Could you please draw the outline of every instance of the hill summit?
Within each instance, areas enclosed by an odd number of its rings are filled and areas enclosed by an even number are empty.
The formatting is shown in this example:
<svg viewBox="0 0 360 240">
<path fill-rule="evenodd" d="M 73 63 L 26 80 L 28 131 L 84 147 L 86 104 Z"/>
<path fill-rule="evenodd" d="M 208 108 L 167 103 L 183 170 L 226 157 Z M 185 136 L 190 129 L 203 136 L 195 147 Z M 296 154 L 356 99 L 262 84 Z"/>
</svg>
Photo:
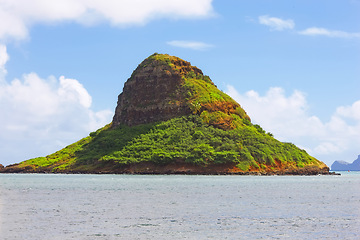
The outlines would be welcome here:
<svg viewBox="0 0 360 240">
<path fill-rule="evenodd" d="M 229 96 L 218 89 L 208 76 L 204 75 L 202 71 L 188 62 L 177 57 L 155 53 L 144 60 L 134 71 L 129 79 L 124 84 L 123 92 L 119 95 L 117 104 L 112 122 L 86 137 L 50 155 L 27 160 L 4 168 L 0 168 L 0 172 L 48 172 L 71 173 L 98 173 L 185 174 L 329 174 L 329 169 L 326 165 L 290 143 L 282 143 L 275 139 L 271 133 L 267 133 L 258 125 L 251 124 L 251 119 L 240 105 Z"/>
<path fill-rule="evenodd" d="M 205 120 L 215 126 L 226 129 L 234 128 L 232 113 L 241 118 L 251 120 L 238 103 L 217 88 L 208 76 L 204 75 L 202 71 L 188 62 L 176 57 L 163 54 L 153 54 L 142 62 L 136 69 L 127 81 L 124 86 L 123 92 L 119 95 L 114 117 L 111 126 L 116 127 L 122 124 L 130 126 L 167 120 L 177 117 L 195 114 L 199 115 Z"/>
</svg>

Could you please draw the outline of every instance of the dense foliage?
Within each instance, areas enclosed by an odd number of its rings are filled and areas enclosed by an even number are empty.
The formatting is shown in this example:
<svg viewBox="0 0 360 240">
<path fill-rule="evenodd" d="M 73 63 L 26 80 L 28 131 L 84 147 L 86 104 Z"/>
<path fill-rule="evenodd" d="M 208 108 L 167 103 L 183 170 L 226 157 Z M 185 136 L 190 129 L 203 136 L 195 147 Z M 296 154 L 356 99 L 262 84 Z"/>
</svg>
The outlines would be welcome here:
<svg viewBox="0 0 360 240">
<path fill-rule="evenodd" d="M 204 166 L 212 164 L 234 163 L 243 171 L 260 169 L 271 166 L 276 167 L 279 162 L 300 167 L 311 164 L 317 164 L 317 160 L 308 155 L 305 151 L 298 148 L 292 144 L 279 142 L 263 130 L 257 125 L 253 125 L 247 120 L 243 127 L 227 131 L 208 125 L 197 115 L 190 116 L 175 118 L 167 121 L 130 127 L 122 125 L 115 129 L 106 127 L 90 134 L 91 135 L 55 153 L 43 158 L 32 159 L 22 163 L 28 165 L 38 165 L 37 167 L 51 166 L 56 170 L 60 170 L 75 166 L 95 164 L 99 162 L 114 162 L 120 164 L 129 164 L 147 161 L 159 164 L 165 164 L 176 161 L 183 161 L 197 165 Z"/>
</svg>

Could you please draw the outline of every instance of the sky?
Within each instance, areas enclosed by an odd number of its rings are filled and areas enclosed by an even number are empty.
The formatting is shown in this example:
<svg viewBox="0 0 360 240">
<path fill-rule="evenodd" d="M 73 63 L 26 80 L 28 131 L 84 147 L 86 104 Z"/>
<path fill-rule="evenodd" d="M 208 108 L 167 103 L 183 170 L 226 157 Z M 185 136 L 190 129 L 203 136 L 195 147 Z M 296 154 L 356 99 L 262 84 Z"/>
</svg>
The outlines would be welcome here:
<svg viewBox="0 0 360 240">
<path fill-rule="evenodd" d="M 220 89 L 236 99 L 250 116 L 253 123 L 259 124 L 281 141 L 292 142 L 329 166 L 336 160 L 354 161 L 360 153 L 360 0 L 352 0 L 160 0 L 0 0 L 0 163 L 5 166 L 35 157 L 48 155 L 86 136 L 91 132 L 111 122 L 117 102 L 117 97 L 122 91 L 123 85 L 140 62 L 153 53 L 165 53 L 179 57 L 202 69 Z"/>
</svg>

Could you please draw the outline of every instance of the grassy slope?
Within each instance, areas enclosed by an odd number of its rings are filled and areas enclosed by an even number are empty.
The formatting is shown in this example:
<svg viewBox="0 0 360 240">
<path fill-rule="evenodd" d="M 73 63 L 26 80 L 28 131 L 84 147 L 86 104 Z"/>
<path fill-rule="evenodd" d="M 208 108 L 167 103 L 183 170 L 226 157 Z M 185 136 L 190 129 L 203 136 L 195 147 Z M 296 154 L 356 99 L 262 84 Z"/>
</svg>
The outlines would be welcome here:
<svg viewBox="0 0 360 240">
<path fill-rule="evenodd" d="M 240 169 L 244 171 L 252 170 L 257 171 L 279 168 L 279 162 L 286 167 L 303 167 L 307 165 L 322 165 L 318 161 L 292 144 L 279 142 L 261 129 L 258 125 L 253 125 L 249 123 L 240 128 L 226 131 L 204 123 L 200 117 L 196 115 L 176 118 L 164 122 L 142 125 L 133 127 L 121 126 L 115 129 L 104 128 L 77 142 L 49 156 L 32 159 L 21 163 L 19 167 L 30 167 L 36 169 L 46 169 L 54 171 L 60 171 L 71 169 L 91 170 L 96 165 L 108 162 L 116 163 L 120 165 L 136 163 L 143 161 L 153 162 L 159 164 L 166 164 L 178 160 L 182 160 L 186 162 L 205 167 L 212 164 L 234 163 Z"/>
</svg>

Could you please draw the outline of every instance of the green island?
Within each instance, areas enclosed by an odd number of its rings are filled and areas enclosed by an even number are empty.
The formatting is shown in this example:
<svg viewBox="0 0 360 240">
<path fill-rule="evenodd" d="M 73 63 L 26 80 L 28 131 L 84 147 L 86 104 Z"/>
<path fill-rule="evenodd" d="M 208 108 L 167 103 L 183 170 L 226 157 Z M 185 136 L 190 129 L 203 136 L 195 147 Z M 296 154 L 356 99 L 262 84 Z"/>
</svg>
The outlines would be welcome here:
<svg viewBox="0 0 360 240">
<path fill-rule="evenodd" d="M 310 175 L 315 174 L 329 174 L 329 168 L 322 162 L 309 155 L 305 150 L 300 149 L 291 143 L 280 142 L 258 125 L 252 123 L 250 118 L 242 107 L 228 95 L 218 89 L 209 77 L 203 74 L 201 70 L 187 62 L 177 57 L 155 53 L 143 61 L 135 70 L 124 86 L 124 90 L 119 96 L 115 114 L 112 122 L 82 139 L 50 155 L 31 159 L 2 168 L 0 172 L 18 172 L 73 173 L 118 173 L 141 174 L 296 174 Z"/>
</svg>

